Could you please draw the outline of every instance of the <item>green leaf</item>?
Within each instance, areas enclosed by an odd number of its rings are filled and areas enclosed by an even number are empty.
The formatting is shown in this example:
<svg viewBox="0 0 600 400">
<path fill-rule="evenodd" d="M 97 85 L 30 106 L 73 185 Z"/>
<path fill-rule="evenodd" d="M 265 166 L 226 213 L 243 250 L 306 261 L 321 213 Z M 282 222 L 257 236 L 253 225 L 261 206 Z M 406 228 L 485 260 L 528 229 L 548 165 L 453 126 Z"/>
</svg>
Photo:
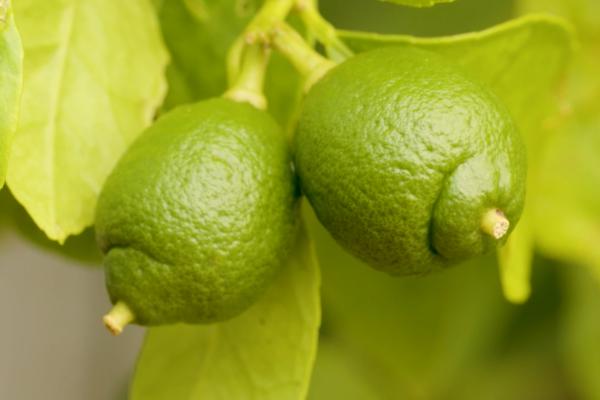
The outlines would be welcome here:
<svg viewBox="0 0 600 400">
<path fill-rule="evenodd" d="M 437 4 L 444 3 L 450 3 L 456 0 L 379 0 L 383 1 L 397 4 L 406 6 L 417 7 L 431 7 Z"/>
<path fill-rule="evenodd" d="M 20 37 L 15 25 L 12 10 L 10 7 L 10 1 L 4 1 L 0 7 L 0 118 L 0 189 L 4 185 L 11 146 L 17 125 L 18 113 L 22 88 L 23 60 L 23 52 Z"/>
<path fill-rule="evenodd" d="M 280 400 L 305 398 L 316 349 L 320 316 L 319 290 L 320 280 L 317 263 L 311 241 L 303 231 L 287 264 L 282 273 L 263 298 L 240 316 L 222 323 L 210 325 L 177 325 L 149 329 L 138 364 L 131 391 L 131 400 L 176 399 L 181 400 L 204 399 L 218 400 L 241 399 Z"/>
<path fill-rule="evenodd" d="M 359 52 L 382 46 L 416 46 L 440 53 L 462 66 L 491 87 L 504 101 L 521 129 L 530 150 L 530 164 L 535 163 L 538 157 L 536 153 L 540 142 L 545 139 L 540 136 L 542 120 L 554 107 L 554 92 L 564 72 L 572 50 L 573 42 L 571 28 L 562 19 L 544 15 L 529 15 L 483 31 L 439 38 L 419 38 L 403 35 L 383 35 L 367 33 L 340 31 L 341 36 L 352 49 Z M 501 258 L 503 282 L 508 285 L 504 290 L 510 300 L 522 302 L 526 300 L 530 265 L 533 242 L 529 234 L 523 232 L 510 239 L 511 255 L 507 256 L 508 249 Z"/>
<path fill-rule="evenodd" d="M 52 239 L 61 242 L 92 224 L 97 196 L 106 177 L 125 148 L 153 118 L 155 110 L 161 102 L 165 89 L 164 71 L 167 59 L 151 3 L 147 0 L 132 1 L 80 0 L 49 1 L 37 0 L 20 0 L 15 3 L 15 14 L 25 50 L 24 81 L 20 118 L 9 163 L 7 181 L 15 197 L 27 210 L 39 227 Z"/>
</svg>

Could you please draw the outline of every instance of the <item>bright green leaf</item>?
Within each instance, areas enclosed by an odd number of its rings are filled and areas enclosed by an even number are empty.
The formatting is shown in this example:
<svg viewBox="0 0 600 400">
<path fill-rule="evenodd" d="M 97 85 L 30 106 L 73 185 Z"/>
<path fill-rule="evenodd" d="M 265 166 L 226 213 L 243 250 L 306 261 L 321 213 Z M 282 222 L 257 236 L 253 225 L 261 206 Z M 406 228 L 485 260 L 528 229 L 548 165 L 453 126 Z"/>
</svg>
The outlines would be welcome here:
<svg viewBox="0 0 600 400">
<path fill-rule="evenodd" d="M 316 350 L 320 317 L 319 288 L 320 282 L 318 266 L 310 240 L 304 232 L 299 236 L 295 249 L 281 275 L 261 300 L 240 316 L 222 323 L 210 325 L 178 325 L 150 329 L 139 360 L 131 392 L 131 400 L 161 400 L 166 399 L 189 400 L 201 399 L 222 400 L 238 399 L 275 400 L 299 400 L 305 398 Z"/>
<path fill-rule="evenodd" d="M 92 224 L 97 196 L 106 177 L 123 151 L 142 129 L 150 123 L 165 91 L 164 71 L 167 59 L 151 3 L 147 0 L 130 1 L 82 0 L 45 1 L 41 0 L 20 0 L 15 2 L 15 14 L 25 50 L 24 83 L 20 119 L 9 163 L 7 180 L 13 194 L 27 210 L 37 224 L 50 238 L 61 242 Z"/>
<path fill-rule="evenodd" d="M 595 276 L 600 280 L 600 203 L 600 134 L 600 105 L 586 113 L 582 113 L 570 121 L 550 138 L 545 146 L 534 189 L 535 197 L 535 235 L 537 244 L 546 255 L 570 262 L 582 264 L 591 268 Z"/>
<path fill-rule="evenodd" d="M 431 7 L 437 4 L 444 3 L 450 3 L 456 0 L 379 0 L 382 1 L 399 4 L 400 5 L 415 7 Z"/>
<path fill-rule="evenodd" d="M 22 86 L 23 52 L 20 37 L 15 25 L 12 11 L 10 8 L 10 1 L 5 1 L 0 7 L 0 128 L 0 189 L 4 184 L 11 146 L 17 125 L 18 113 Z"/>
</svg>

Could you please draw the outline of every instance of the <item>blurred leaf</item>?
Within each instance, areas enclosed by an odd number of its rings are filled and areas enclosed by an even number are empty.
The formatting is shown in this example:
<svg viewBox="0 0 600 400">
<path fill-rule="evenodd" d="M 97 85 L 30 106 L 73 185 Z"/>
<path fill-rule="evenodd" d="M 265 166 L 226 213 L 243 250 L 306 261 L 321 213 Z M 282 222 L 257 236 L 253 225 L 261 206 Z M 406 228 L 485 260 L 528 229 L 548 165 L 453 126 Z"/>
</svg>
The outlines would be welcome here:
<svg viewBox="0 0 600 400">
<path fill-rule="evenodd" d="M 563 101 L 562 108 L 563 117 L 574 112 L 578 114 L 580 109 L 584 112 L 589 111 L 590 107 L 600 102 L 600 78 L 598 74 L 598 66 L 600 66 L 600 3 L 596 0 L 518 0 L 519 12 L 537 11 L 553 13 L 569 20 L 576 28 L 578 43 L 578 51 L 571 67 L 570 73 L 563 85 L 562 90 Z"/>
<path fill-rule="evenodd" d="M 345 352 L 353 351 L 360 373 L 378 395 L 372 398 L 441 398 L 453 385 L 466 366 L 485 356 L 501 331 L 507 317 L 508 305 L 503 301 L 492 256 L 422 278 L 394 278 L 370 268 L 343 251 L 310 213 L 310 224 L 317 247 L 318 256 L 323 267 L 324 338 L 334 337 L 344 345 Z"/>
<path fill-rule="evenodd" d="M 511 318 L 503 328 L 501 338 L 494 346 L 493 351 L 479 363 L 470 365 L 462 374 L 463 381 L 458 381 L 448 399 L 465 400 L 502 400 L 506 399 L 525 400 L 554 400 L 575 399 L 569 380 L 565 373 L 560 352 L 558 330 L 563 302 L 560 271 L 561 266 L 550 260 L 535 257 L 534 262 L 532 282 L 533 288 L 531 297 L 526 304 L 511 307 Z"/>
<path fill-rule="evenodd" d="M 393 278 L 373 270 L 343 252 L 314 219 L 311 226 L 315 232 L 318 254 L 322 263 L 324 314 L 322 340 L 326 347 L 323 355 L 319 352 L 315 369 L 314 399 L 330 398 L 323 382 L 327 380 L 347 379 L 357 392 L 369 393 L 368 399 L 442 399 L 446 400 L 511 399 L 543 400 L 572 398 L 559 359 L 556 336 L 560 298 L 557 280 L 543 262 L 535 267 L 534 294 L 527 304 L 517 307 L 503 302 L 492 258 L 484 258 L 422 278 Z"/>
<path fill-rule="evenodd" d="M 600 238 L 600 163 L 597 158 L 600 153 L 600 39 L 600 3 L 595 0 L 520 0 L 519 5 L 522 12 L 533 10 L 549 11 L 570 19 L 576 26 L 580 41 L 580 47 L 569 76 L 563 86 L 564 98 L 560 115 L 546 124 L 552 138 L 542 149 L 542 155 L 535 182 L 536 239 L 539 246 L 547 255 L 572 263 L 587 266 L 588 271 L 569 264 L 563 268 L 568 300 L 564 307 L 563 334 L 562 338 L 566 367 L 577 391 L 577 398 L 600 399 L 600 318 L 598 312 L 600 305 L 600 251 L 598 245 Z"/>
<path fill-rule="evenodd" d="M 523 303 L 529 298 L 531 291 L 530 282 L 533 254 L 533 233 L 531 228 L 530 215 L 531 211 L 526 207 L 520 221 L 503 247 L 499 249 L 498 260 L 503 291 L 506 298 L 513 303 Z"/>
<path fill-rule="evenodd" d="M 20 37 L 15 25 L 12 10 L 10 6 L 10 0 L 3 2 L 0 6 L 0 106 L 1 113 L 0 118 L 0 189 L 4 185 L 11 146 L 17 125 L 18 113 L 22 88 L 23 68 L 23 51 Z"/>
<path fill-rule="evenodd" d="M 298 238 L 296 247 L 284 271 L 262 299 L 243 314 L 229 321 L 211 325 L 181 325 L 153 328 L 149 330 L 138 364 L 131 392 L 131 400 L 194 399 L 253 399 L 268 400 L 303 399 L 308 389 L 308 382 L 315 355 L 320 318 L 319 287 L 320 282 L 318 266 L 310 240 L 304 231 Z"/>
<path fill-rule="evenodd" d="M 167 59 L 150 1 L 65 0 L 60 2 L 37 0 L 20 0 L 15 2 L 15 12 L 25 51 L 24 82 L 20 119 L 9 163 L 7 181 L 15 197 L 23 204 L 34 220 L 51 239 L 63 242 L 69 235 L 78 233 L 92 223 L 97 195 L 107 175 L 125 148 L 153 118 L 155 110 L 162 100 L 165 88 L 163 73 Z"/>
<path fill-rule="evenodd" d="M 377 392 L 366 378 L 360 361 L 353 358 L 351 352 L 336 342 L 322 338 L 319 341 L 319 350 L 316 364 L 313 373 L 308 399 L 320 400 L 329 399 L 359 400 L 372 399 L 377 399 Z"/>
<path fill-rule="evenodd" d="M 507 399 L 516 400 L 555 400 L 576 399 L 571 392 L 562 370 L 562 366 L 554 351 L 554 343 L 548 340 L 547 329 L 536 329 L 533 335 L 519 348 L 481 365 L 471 370 L 468 379 L 457 385 L 456 391 L 444 398 L 458 400 L 503 400 Z"/>
<path fill-rule="evenodd" d="M 544 149 L 543 155 L 536 179 L 535 194 L 535 240 L 546 255 L 563 260 L 582 264 L 592 268 L 594 275 L 600 280 L 600 201 L 600 121 L 600 103 L 596 112 L 572 120 L 558 132 L 552 135 Z"/>
<path fill-rule="evenodd" d="M 451 4 L 442 4 L 438 6 L 427 8 L 399 7 L 393 3 L 370 0 L 357 0 L 352 2 L 352 6 L 348 7 L 348 0 L 320 0 L 319 5 L 325 17 L 332 22 L 334 26 L 345 29 L 360 30 L 370 32 L 401 34 L 409 34 L 419 36 L 439 36 L 481 30 L 503 22 L 513 17 L 515 0 L 493 0 L 489 1 L 473 0 L 463 0 L 455 1 Z"/>
<path fill-rule="evenodd" d="M 520 0 L 521 9 L 547 10 L 563 15 L 577 24 L 581 45 L 568 79 L 563 84 L 563 98 L 561 112 L 556 118 L 547 121 L 546 130 L 549 140 L 539 150 L 539 161 L 534 170 L 534 187 L 530 190 L 534 213 L 534 227 L 536 242 L 545 254 L 568 262 L 574 262 L 591 267 L 594 275 L 600 280 L 600 249 L 597 244 L 600 239 L 600 164 L 597 157 L 600 152 L 600 57 L 600 15 L 598 11 L 599 4 L 594 0 L 554 0 L 546 3 L 535 0 Z"/>
<path fill-rule="evenodd" d="M 437 4 L 442 3 L 450 3 L 456 0 L 379 0 L 382 1 L 408 6 L 415 7 L 431 7 Z"/>
<path fill-rule="evenodd" d="M 600 34 L 600 3 L 596 0 L 520 0 L 517 2 L 518 8 L 518 12 L 522 14 L 533 12 L 550 12 L 568 19 L 577 27 L 579 33 L 585 36 L 596 36 Z"/>
<path fill-rule="evenodd" d="M 577 266 L 569 265 L 563 267 L 563 273 L 566 284 L 567 301 L 564 308 L 563 333 L 562 339 L 567 369 L 580 392 L 578 398 L 593 399 L 600 399 L 600 343 L 600 316 L 598 312 L 600 308 L 600 284 L 592 277 L 588 271 Z"/>
</svg>

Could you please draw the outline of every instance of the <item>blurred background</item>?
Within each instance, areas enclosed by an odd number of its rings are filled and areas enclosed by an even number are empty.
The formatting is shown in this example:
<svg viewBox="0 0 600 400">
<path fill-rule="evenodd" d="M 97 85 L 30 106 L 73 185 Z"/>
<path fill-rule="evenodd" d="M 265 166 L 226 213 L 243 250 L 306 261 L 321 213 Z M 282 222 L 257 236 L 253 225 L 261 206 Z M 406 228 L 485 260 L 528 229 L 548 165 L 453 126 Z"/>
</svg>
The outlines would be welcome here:
<svg viewBox="0 0 600 400">
<path fill-rule="evenodd" d="M 600 282 L 582 257 L 554 257 L 553 251 L 536 254 L 532 279 L 532 297 L 523 306 L 510 305 L 502 295 L 495 258 L 483 258 L 427 278 L 392 279 L 361 264 L 343 252 L 308 212 L 309 225 L 317 246 L 323 277 L 323 319 L 319 349 L 309 399 L 512 399 L 519 400 L 600 399 Z M 46 240 L 5 188 L 0 194 L 0 314 L 0 399 L 92 400 L 125 399 L 128 384 L 143 337 L 143 328 L 131 327 L 119 338 L 112 338 L 103 328 L 99 318 L 109 307 L 100 266 L 100 257 L 94 247 L 92 231 L 68 240 L 63 248 Z M 321 0 L 322 13 L 339 28 L 427 36 L 446 35 L 483 29 L 529 11 L 552 11 L 569 18 L 581 33 L 580 69 L 597 72 L 574 76 L 582 90 L 598 104 L 598 69 L 593 68 L 600 57 L 600 12 L 597 0 L 512 1 L 508 0 L 462 0 L 428 9 L 411 9 L 372 0 Z M 598 113 L 589 110 L 581 133 L 591 137 L 584 147 L 600 155 Z M 600 244 L 600 230 L 588 242 Z M 600 204 L 600 196 L 591 197 Z"/>
</svg>

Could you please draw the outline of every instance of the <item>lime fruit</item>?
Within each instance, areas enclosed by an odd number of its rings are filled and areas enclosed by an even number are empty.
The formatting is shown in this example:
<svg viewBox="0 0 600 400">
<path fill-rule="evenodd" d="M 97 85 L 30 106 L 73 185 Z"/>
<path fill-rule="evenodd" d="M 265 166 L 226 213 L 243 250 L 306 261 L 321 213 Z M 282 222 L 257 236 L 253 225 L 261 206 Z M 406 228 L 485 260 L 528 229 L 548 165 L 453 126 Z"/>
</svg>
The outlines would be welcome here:
<svg viewBox="0 0 600 400">
<path fill-rule="evenodd" d="M 486 252 L 505 240 L 509 227 L 514 227 L 522 210 L 525 192 L 526 162 L 524 145 L 508 111 L 490 89 L 473 79 L 456 65 L 433 53 L 408 47 L 387 47 L 360 54 L 334 68 L 312 87 L 306 98 L 295 137 L 295 161 L 302 188 L 321 222 L 342 246 L 374 267 L 394 275 L 423 274 Z"/>
<path fill-rule="evenodd" d="M 248 105 L 219 98 L 177 108 L 162 117 L 133 143 L 107 179 L 98 201 L 96 216 L 97 239 L 103 253 L 107 288 L 115 307 L 104 319 L 108 327 L 118 333 L 124 324 L 133 320 L 143 326 L 180 322 L 207 323 L 227 319 L 243 311 L 257 299 L 274 277 L 291 247 L 297 227 L 299 193 L 291 165 L 291 153 L 284 133 L 267 113 Z"/>
</svg>

